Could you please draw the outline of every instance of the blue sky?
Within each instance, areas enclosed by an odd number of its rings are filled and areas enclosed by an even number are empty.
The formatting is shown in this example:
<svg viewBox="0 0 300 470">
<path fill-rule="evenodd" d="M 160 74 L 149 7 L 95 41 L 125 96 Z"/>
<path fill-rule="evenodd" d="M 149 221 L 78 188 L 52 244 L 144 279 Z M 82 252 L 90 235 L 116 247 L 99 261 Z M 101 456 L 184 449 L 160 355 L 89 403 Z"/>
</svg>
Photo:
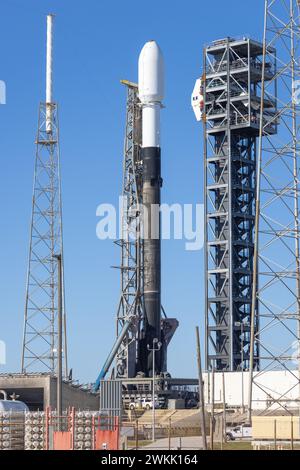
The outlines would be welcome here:
<svg viewBox="0 0 300 470">
<path fill-rule="evenodd" d="M 201 126 L 195 122 L 190 106 L 190 96 L 195 80 L 201 73 L 202 45 L 220 37 L 252 35 L 255 39 L 261 37 L 263 22 L 263 1 L 215 0 L 213 6 L 201 1 L 154 0 L 147 2 L 132 0 L 128 3 L 119 1 L 110 2 L 95 0 L 76 1 L 66 0 L 1 0 L 0 55 L 0 78 L 7 84 L 7 105 L 0 107 L 0 144 L 1 166 L 0 178 L 2 227 L 0 233 L 0 309 L 1 323 L 0 338 L 7 343 L 7 366 L 0 366 L 0 372 L 20 370 L 20 364 L 33 171 L 38 105 L 44 98 L 45 48 L 46 13 L 55 13 L 55 57 L 54 61 L 55 97 L 60 107 L 60 118 L 64 224 L 66 293 L 68 321 L 69 360 L 74 376 L 83 382 L 94 380 L 114 339 L 115 315 L 120 293 L 119 273 L 109 267 L 118 264 L 120 253 L 112 241 L 99 241 L 96 237 L 96 208 L 101 203 L 117 204 L 122 182 L 122 153 L 125 117 L 125 90 L 118 82 L 123 78 L 136 81 L 138 55 L 144 43 L 151 38 L 157 40 L 163 50 L 166 66 L 166 107 L 162 115 L 162 168 L 164 183 L 162 198 L 167 203 L 198 203 L 203 201 Z M 186 252 L 183 241 L 163 241 L 163 304 L 168 314 L 179 318 L 180 326 L 169 350 L 169 369 L 173 376 L 191 376 L 196 374 L 194 327 L 199 323 L 203 331 L 204 310 L 202 252 Z"/>
</svg>

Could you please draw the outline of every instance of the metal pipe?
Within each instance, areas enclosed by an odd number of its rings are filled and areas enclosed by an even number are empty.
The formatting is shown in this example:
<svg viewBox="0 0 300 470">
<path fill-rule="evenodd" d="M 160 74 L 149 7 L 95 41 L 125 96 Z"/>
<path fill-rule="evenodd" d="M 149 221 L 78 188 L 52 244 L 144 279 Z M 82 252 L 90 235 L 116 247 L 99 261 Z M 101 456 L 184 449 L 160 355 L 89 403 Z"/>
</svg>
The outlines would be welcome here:
<svg viewBox="0 0 300 470">
<path fill-rule="evenodd" d="M 47 17 L 47 41 L 46 64 L 46 129 L 47 133 L 52 133 L 52 104 L 53 96 L 52 98 L 53 92 L 53 21 L 54 15 L 50 14 Z"/>
<path fill-rule="evenodd" d="M 55 258 L 57 259 L 58 267 L 58 333 L 57 356 L 57 404 L 58 426 L 60 432 L 62 429 L 62 424 L 61 420 L 62 414 L 62 345 L 62 300 L 62 260 L 61 255 L 56 255 Z"/>
<path fill-rule="evenodd" d="M 242 321 L 241 324 L 241 354 L 242 372 L 242 413 L 246 412 L 245 411 L 244 388 L 244 325 Z"/>
<path fill-rule="evenodd" d="M 203 160 L 204 182 L 203 190 L 204 206 L 204 245 L 205 249 L 204 254 L 204 265 L 205 287 L 205 370 L 208 374 L 208 402 L 210 399 L 210 380 L 209 369 L 210 365 L 208 360 L 209 352 L 209 326 L 208 311 L 209 313 L 208 304 L 208 259 L 208 232 L 207 227 L 208 205 L 207 189 L 208 175 L 208 164 L 207 160 L 208 150 L 208 146 L 206 137 L 207 129 L 207 121 L 204 113 L 203 122 L 203 135 L 204 149 Z M 204 71 L 202 79 L 203 89 L 203 96 L 204 104 L 206 101 L 206 73 L 207 63 L 206 54 L 206 50 L 204 47 L 203 52 L 203 57 Z"/>
<path fill-rule="evenodd" d="M 152 349 L 148 343 L 147 347 L 148 351 L 153 353 L 152 354 L 152 362 L 153 360 L 152 369 L 152 441 L 155 442 L 155 354 L 159 352 L 162 346 L 161 342 L 159 342 L 158 338 L 154 338 L 152 342 Z"/>
<path fill-rule="evenodd" d="M 152 441 L 155 442 L 155 354 L 156 350 L 153 344 L 153 356 L 152 354 L 153 360 L 153 365 L 152 369 L 153 375 L 152 396 Z"/>
<path fill-rule="evenodd" d="M 222 392 L 223 398 L 223 426 L 222 433 L 223 433 L 222 437 L 222 441 L 226 442 L 226 428 L 227 424 L 226 407 L 226 389 L 225 374 L 223 370 L 222 375 L 222 388 L 223 394 Z"/>
<path fill-rule="evenodd" d="M 211 409 L 211 420 L 210 439 L 210 449 L 213 450 L 214 450 L 214 424 L 215 418 L 214 414 L 215 408 L 215 374 L 214 365 L 212 368 L 212 390 Z"/>
<path fill-rule="evenodd" d="M 92 391 L 96 392 L 99 390 L 101 382 L 105 377 L 116 355 L 125 335 L 126 335 L 131 325 L 131 321 L 129 319 L 126 323 L 125 321 L 123 328 L 112 349 L 109 355 L 108 356 L 106 361 L 98 377 L 97 378 Z"/>
<path fill-rule="evenodd" d="M 262 144 L 263 140 L 263 120 L 265 91 L 265 72 L 267 48 L 267 17 L 268 1 L 265 0 L 264 36 L 263 41 L 263 54 L 262 73 L 261 96 L 260 121 L 259 138 L 259 148 L 256 174 L 257 174 L 256 202 L 255 213 L 255 227 L 254 244 L 253 267 L 252 292 L 251 315 L 250 353 L 249 364 L 249 378 L 248 401 L 248 420 L 251 424 L 252 416 L 252 395 L 253 389 L 254 367 L 255 339 L 256 333 L 255 329 L 256 325 L 257 304 L 258 294 L 258 289 L 259 237 L 261 200 L 260 202 L 261 182 L 262 154 L 263 154 Z"/>
<path fill-rule="evenodd" d="M 197 354 L 198 371 L 199 383 L 199 397 L 200 419 L 200 423 L 202 436 L 202 440 L 203 450 L 207 450 L 206 428 L 205 415 L 205 408 L 203 388 L 203 381 L 202 370 L 201 357 L 200 338 L 199 327 L 196 327 L 196 332 Z"/>
<path fill-rule="evenodd" d="M 297 133 L 298 132 L 297 111 L 295 98 L 293 95 L 291 104 L 292 112 L 292 132 L 293 140 L 292 138 L 293 168 L 293 172 L 294 186 L 293 190 L 294 200 L 294 213 L 295 235 L 295 249 L 296 271 L 296 287 L 297 309 L 297 330 L 298 370 L 298 392 L 300 398 L 300 355 L 299 357 L 300 349 L 300 252 L 299 235 L 300 231 L 299 218 L 299 176 L 298 161 L 299 157 Z M 299 72 L 296 73 L 296 68 L 297 61 L 296 57 L 295 32 L 293 1 L 290 0 L 291 40 L 291 70 L 293 87 L 294 85 L 295 87 L 296 79 L 299 75 Z"/>
<path fill-rule="evenodd" d="M 7 394 L 7 392 L 3 390 L 0 390 L 0 393 L 3 394 L 3 399 L 6 400 L 8 399 Z"/>
</svg>

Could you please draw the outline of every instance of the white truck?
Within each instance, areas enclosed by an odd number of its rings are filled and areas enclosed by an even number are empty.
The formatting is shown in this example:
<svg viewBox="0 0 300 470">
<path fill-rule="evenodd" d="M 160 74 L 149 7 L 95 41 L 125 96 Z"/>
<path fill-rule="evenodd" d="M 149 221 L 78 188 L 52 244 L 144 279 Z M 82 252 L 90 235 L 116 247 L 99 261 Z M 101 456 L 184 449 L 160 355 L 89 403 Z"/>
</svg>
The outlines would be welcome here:
<svg viewBox="0 0 300 470">
<path fill-rule="evenodd" d="M 152 400 L 151 400 L 144 398 L 143 399 L 132 402 L 129 405 L 129 409 L 132 410 L 142 409 L 145 410 L 149 410 L 153 408 Z M 159 408 L 159 403 L 156 399 L 155 402 L 155 409 Z"/>
<path fill-rule="evenodd" d="M 252 428 L 250 425 L 244 424 L 246 425 L 241 425 L 231 428 L 227 428 L 226 433 L 226 437 L 227 441 L 232 441 L 246 439 L 250 439 L 252 436 Z"/>
</svg>

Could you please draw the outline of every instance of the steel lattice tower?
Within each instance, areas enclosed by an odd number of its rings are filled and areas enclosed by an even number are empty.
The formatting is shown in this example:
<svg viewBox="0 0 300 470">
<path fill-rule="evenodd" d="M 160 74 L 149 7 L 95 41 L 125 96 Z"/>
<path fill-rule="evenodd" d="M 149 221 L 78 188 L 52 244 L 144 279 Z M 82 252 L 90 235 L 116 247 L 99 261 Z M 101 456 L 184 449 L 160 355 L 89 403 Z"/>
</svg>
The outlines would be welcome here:
<svg viewBox="0 0 300 470">
<path fill-rule="evenodd" d="M 58 332 L 57 327 L 58 301 L 57 297 L 58 285 L 58 269 L 56 255 L 61 255 L 63 260 L 62 215 L 59 144 L 58 105 L 52 101 L 52 24 L 53 18 L 50 14 L 47 18 L 47 90 L 46 103 L 41 103 L 39 107 L 39 114 L 34 176 L 28 269 L 26 292 L 22 357 L 22 372 L 48 372 L 52 374 L 56 373 Z M 64 277 L 62 275 L 64 348 L 65 375 L 67 372 L 66 321 L 64 295 Z"/>
<path fill-rule="evenodd" d="M 259 330 L 255 329 L 252 321 L 249 402 L 249 412 L 250 418 L 253 404 L 253 391 L 258 389 L 265 396 L 265 410 L 291 406 L 291 396 L 299 386 L 300 296 L 299 223 L 299 182 L 300 120 L 299 91 L 300 69 L 299 65 L 300 51 L 300 29 L 299 2 L 294 0 L 265 0 L 265 9 L 263 71 L 261 116 L 266 114 L 266 101 L 277 101 L 275 113 L 266 120 L 261 120 L 258 156 L 258 171 L 255 250 L 254 255 L 254 269 L 258 282 L 254 284 L 253 299 L 259 306 Z M 265 379 L 267 371 L 281 370 L 286 372 L 285 385 L 286 389 L 282 394 L 275 392 Z M 276 68 L 276 75 L 269 81 L 265 75 L 270 67 Z M 278 127 L 278 134 L 274 137 L 267 128 L 271 124 Z M 257 359 L 257 344 L 260 351 L 260 370 L 256 368 Z"/>
<path fill-rule="evenodd" d="M 121 240 L 116 242 L 121 248 L 121 296 L 117 314 L 117 338 L 123 329 L 125 322 L 131 319 L 131 325 L 116 356 L 116 367 L 118 377 L 135 377 L 138 371 L 139 357 L 139 344 L 142 324 L 144 319 L 143 294 L 143 240 L 141 236 L 140 218 L 142 199 L 142 182 L 141 141 L 142 119 L 138 96 L 138 86 L 130 82 L 122 81 L 127 87 L 127 105 L 123 171 L 123 180 L 122 235 Z"/>
<path fill-rule="evenodd" d="M 146 323 L 144 300 L 144 227 L 143 194 L 142 190 L 144 173 L 141 157 L 142 123 L 142 112 L 138 95 L 138 86 L 129 81 L 121 81 L 127 88 L 126 123 L 123 166 L 122 223 L 122 238 L 115 243 L 121 247 L 121 295 L 117 313 L 117 338 L 121 336 L 123 328 L 129 321 L 130 325 L 117 352 L 116 359 L 116 373 L 118 377 L 133 378 L 140 374 L 144 374 L 146 365 L 147 338 L 145 337 Z M 167 348 L 178 326 L 178 320 L 167 317 L 163 308 L 161 307 L 163 315 L 161 321 L 163 361 L 162 366 L 162 371 L 167 373 Z"/>
<path fill-rule="evenodd" d="M 252 306 L 253 265 L 255 210 L 257 139 L 259 135 L 260 123 L 259 109 L 261 102 L 260 90 L 261 84 L 263 45 L 248 38 L 237 40 L 227 38 L 215 42 L 204 49 L 204 73 L 202 80 L 204 106 L 203 115 L 204 127 L 205 223 L 205 269 L 206 273 L 205 306 L 206 336 L 206 369 L 230 371 L 245 370 L 249 368 L 250 350 L 250 326 L 252 309 L 254 332 L 258 331 L 257 303 Z M 256 344 L 255 355 L 255 366 L 259 361 L 259 351 Z M 274 103 L 270 101 L 264 103 L 267 109 L 272 109 Z M 268 127 L 270 134 L 277 131 L 271 123 Z M 273 70 L 266 70 L 269 79 L 273 77 Z"/>
</svg>

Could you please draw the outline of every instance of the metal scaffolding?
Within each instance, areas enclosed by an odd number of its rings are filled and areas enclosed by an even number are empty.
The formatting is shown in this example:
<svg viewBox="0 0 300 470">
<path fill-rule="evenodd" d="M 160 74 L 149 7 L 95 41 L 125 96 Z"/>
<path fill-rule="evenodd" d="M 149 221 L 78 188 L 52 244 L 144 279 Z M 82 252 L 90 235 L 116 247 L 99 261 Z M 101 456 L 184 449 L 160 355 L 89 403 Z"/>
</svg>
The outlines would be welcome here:
<svg viewBox="0 0 300 470">
<path fill-rule="evenodd" d="M 275 101 L 274 113 L 266 119 L 261 119 L 258 157 L 257 199 L 255 229 L 254 272 L 254 281 L 252 311 L 250 368 L 251 376 L 249 394 L 249 417 L 251 418 L 254 388 L 258 388 L 265 393 L 265 411 L 295 407 L 299 407 L 299 403 L 291 403 L 291 392 L 300 386 L 299 377 L 300 305 L 299 217 L 299 160 L 300 122 L 299 89 L 300 69 L 299 65 L 300 49 L 300 28 L 299 3 L 295 0 L 265 0 L 264 42 L 261 117 L 266 114 L 266 101 Z M 274 391 L 271 384 L 267 386 L 263 380 L 266 372 L 271 370 L 284 370 L 286 374 L 286 393 L 279 394 Z M 259 306 L 259 329 L 255 328 L 254 322 L 255 312 L 253 307 L 256 302 Z M 272 78 L 268 78 L 266 73 L 270 67 L 276 67 L 276 73 Z M 279 129 L 276 136 L 269 132 L 270 123 Z M 260 356 L 259 360 L 260 368 L 257 367 L 257 351 L 255 344 L 259 346 Z"/>
<path fill-rule="evenodd" d="M 48 372 L 55 373 L 58 353 L 57 348 L 58 333 L 57 328 L 58 301 L 57 297 L 58 283 L 58 273 L 56 255 L 63 255 L 62 224 L 62 210 L 59 153 L 59 133 L 57 109 L 57 104 L 51 104 L 41 103 L 39 109 L 38 133 L 36 143 L 37 148 L 35 162 L 29 254 L 25 306 L 23 346 L 22 351 L 22 372 Z M 64 280 L 63 282 L 64 353 L 65 369 L 66 374 L 67 368 L 66 321 L 64 299 Z M 51 132 L 47 120 L 49 115 L 49 106 L 51 106 Z"/>
<path fill-rule="evenodd" d="M 127 87 L 127 105 L 125 141 L 124 148 L 122 210 L 122 238 L 116 242 L 121 248 L 121 295 L 117 313 L 117 338 L 120 334 L 127 320 L 131 323 L 129 330 L 123 340 L 116 357 L 116 371 L 118 377 L 135 377 L 138 371 L 139 357 L 139 344 L 144 317 L 143 298 L 143 239 L 141 235 L 141 223 L 140 218 L 142 199 L 142 165 L 140 153 L 141 145 L 142 119 L 138 96 L 138 86 L 128 81 L 121 82 Z"/>
<path fill-rule="evenodd" d="M 256 334 L 258 327 L 257 304 L 252 305 L 253 268 L 257 145 L 261 119 L 259 111 L 261 100 L 260 91 L 261 85 L 263 45 L 253 40 L 245 38 L 238 40 L 227 38 L 213 43 L 204 49 L 204 73 L 202 80 L 204 107 L 203 119 L 204 125 L 205 225 L 205 273 L 206 369 L 232 371 L 249 369 L 250 339 L 251 306 L 254 320 L 253 327 Z M 271 112 L 274 105 L 273 100 L 266 100 L 264 104 L 266 109 Z M 259 347 L 255 342 L 255 366 L 259 364 Z M 270 134 L 276 133 L 276 128 L 271 121 L 267 125 Z M 273 77 L 274 70 L 269 69 L 264 72 L 269 79 Z"/>
</svg>

